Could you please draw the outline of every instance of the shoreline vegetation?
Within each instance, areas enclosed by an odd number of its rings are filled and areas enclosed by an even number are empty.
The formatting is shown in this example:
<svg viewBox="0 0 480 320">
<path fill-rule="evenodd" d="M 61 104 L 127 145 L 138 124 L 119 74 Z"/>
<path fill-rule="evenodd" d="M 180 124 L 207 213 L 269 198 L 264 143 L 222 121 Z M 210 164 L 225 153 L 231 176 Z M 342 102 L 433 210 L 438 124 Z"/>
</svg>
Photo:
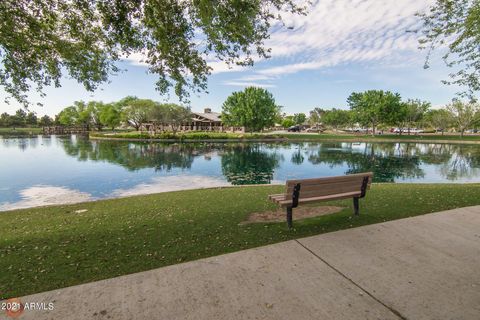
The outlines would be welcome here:
<svg viewBox="0 0 480 320">
<path fill-rule="evenodd" d="M 298 133 L 247 133 L 243 134 L 235 133 L 201 132 L 180 132 L 176 134 L 169 132 L 152 135 L 145 132 L 90 132 L 89 137 L 93 139 L 133 141 L 167 142 L 171 141 L 180 142 L 207 142 L 211 141 L 224 142 L 236 141 L 269 142 L 273 142 L 277 141 L 282 142 L 288 141 L 293 142 L 328 141 L 355 142 L 420 142 L 443 143 L 476 144 L 480 144 L 480 135 L 464 135 L 462 138 L 460 135 L 448 134 L 443 135 L 439 134 L 406 135 L 391 134 L 373 135 L 361 134 L 337 133 L 306 134 Z"/>
<path fill-rule="evenodd" d="M 447 133 L 443 135 L 437 133 L 433 133 L 413 135 L 403 134 L 402 135 L 389 133 L 376 135 L 364 134 L 340 133 L 332 132 L 316 134 L 302 133 L 228 133 L 197 131 L 189 132 L 165 132 L 152 135 L 146 132 L 130 131 L 120 131 L 118 130 L 113 132 L 109 131 L 90 131 L 88 135 L 90 139 L 127 141 L 152 142 L 230 142 L 236 141 L 241 142 L 317 142 L 325 141 L 348 142 L 410 142 L 414 143 L 418 142 L 439 143 L 446 144 L 450 143 L 457 144 L 480 144 L 480 134 L 469 134 L 462 137 L 458 134 Z M 0 128 L 0 137 L 32 136 L 44 134 L 41 127 L 22 127 L 20 128 Z"/>
<path fill-rule="evenodd" d="M 114 277 L 288 240 L 329 232 L 467 206 L 480 205 L 480 184 L 373 184 L 365 199 L 361 200 L 361 215 L 352 217 L 352 204 L 350 200 L 333 201 L 322 203 L 316 206 L 337 206 L 343 208 L 341 212 L 296 221 L 293 230 L 289 231 L 284 222 L 243 224 L 253 212 L 264 212 L 276 210 L 277 206 L 266 199 L 269 194 L 283 192 L 284 186 L 266 186 L 230 187 L 179 191 L 64 205 L 40 207 L 0 212 L 0 223 L 3 229 L 0 246 L 0 299 L 21 296 Z"/>
</svg>

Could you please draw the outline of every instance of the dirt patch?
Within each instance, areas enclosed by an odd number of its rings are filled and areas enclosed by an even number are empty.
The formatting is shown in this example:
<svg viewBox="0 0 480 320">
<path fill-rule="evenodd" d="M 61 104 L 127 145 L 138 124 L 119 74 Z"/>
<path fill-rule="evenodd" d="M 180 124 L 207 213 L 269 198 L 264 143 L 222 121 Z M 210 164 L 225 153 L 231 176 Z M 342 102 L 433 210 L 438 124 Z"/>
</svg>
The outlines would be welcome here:
<svg viewBox="0 0 480 320">
<path fill-rule="evenodd" d="M 344 209 L 343 207 L 331 206 L 321 206 L 319 207 L 301 207 L 293 209 L 293 221 L 297 220 L 336 213 Z M 261 223 L 272 222 L 278 222 L 285 221 L 286 217 L 286 209 L 281 209 L 274 211 L 258 212 L 250 214 L 248 218 L 239 224 Z"/>
</svg>

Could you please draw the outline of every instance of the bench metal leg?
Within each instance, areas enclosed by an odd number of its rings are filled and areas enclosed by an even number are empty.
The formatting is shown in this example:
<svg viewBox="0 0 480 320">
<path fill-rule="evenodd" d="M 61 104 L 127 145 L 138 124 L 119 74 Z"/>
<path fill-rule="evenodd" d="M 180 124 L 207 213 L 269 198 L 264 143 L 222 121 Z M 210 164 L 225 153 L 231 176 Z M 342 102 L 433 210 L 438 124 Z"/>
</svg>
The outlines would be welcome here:
<svg viewBox="0 0 480 320">
<path fill-rule="evenodd" d="M 288 208 L 287 206 L 287 222 L 288 228 L 292 228 L 293 224 L 292 221 L 293 217 L 292 210 L 293 212 L 293 208 L 289 206 Z"/>
<path fill-rule="evenodd" d="M 354 213 L 355 215 L 359 215 L 359 199 L 358 197 L 354 197 L 353 199 L 354 209 Z"/>
</svg>

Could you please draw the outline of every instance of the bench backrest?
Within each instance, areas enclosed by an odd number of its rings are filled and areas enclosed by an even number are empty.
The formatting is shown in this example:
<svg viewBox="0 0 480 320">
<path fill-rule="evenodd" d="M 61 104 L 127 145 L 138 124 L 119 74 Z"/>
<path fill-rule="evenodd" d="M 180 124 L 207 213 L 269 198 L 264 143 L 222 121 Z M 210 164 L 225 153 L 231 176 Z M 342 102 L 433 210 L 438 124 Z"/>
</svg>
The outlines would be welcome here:
<svg viewBox="0 0 480 320">
<path fill-rule="evenodd" d="M 286 195 L 286 199 L 288 200 L 292 199 L 293 190 L 295 186 L 300 183 L 301 187 L 300 192 L 300 199 L 305 198 L 318 197 L 350 192 L 361 191 L 364 178 L 368 176 L 368 181 L 367 188 L 369 188 L 372 180 L 373 174 L 372 172 L 367 172 L 365 173 L 353 174 L 342 176 L 328 177 L 324 178 L 306 179 L 289 180 L 285 183 L 287 188 Z"/>
</svg>

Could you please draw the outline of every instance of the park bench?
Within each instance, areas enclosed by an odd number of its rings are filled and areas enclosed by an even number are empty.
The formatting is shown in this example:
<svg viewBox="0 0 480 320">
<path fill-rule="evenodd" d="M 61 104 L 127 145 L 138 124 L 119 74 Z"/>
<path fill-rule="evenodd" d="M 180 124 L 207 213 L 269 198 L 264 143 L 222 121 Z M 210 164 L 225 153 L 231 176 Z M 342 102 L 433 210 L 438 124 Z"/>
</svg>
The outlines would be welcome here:
<svg viewBox="0 0 480 320">
<path fill-rule="evenodd" d="M 269 199 L 274 202 L 287 209 L 287 224 L 290 229 L 292 226 L 292 212 L 294 208 L 301 204 L 311 203 L 325 201 L 353 198 L 354 210 L 355 215 L 359 215 L 359 199 L 364 197 L 367 190 L 370 186 L 373 175 L 372 171 L 365 173 L 353 174 L 342 176 L 329 177 L 323 178 L 288 180 L 286 183 L 286 193 L 282 194 L 269 195 Z"/>
</svg>

